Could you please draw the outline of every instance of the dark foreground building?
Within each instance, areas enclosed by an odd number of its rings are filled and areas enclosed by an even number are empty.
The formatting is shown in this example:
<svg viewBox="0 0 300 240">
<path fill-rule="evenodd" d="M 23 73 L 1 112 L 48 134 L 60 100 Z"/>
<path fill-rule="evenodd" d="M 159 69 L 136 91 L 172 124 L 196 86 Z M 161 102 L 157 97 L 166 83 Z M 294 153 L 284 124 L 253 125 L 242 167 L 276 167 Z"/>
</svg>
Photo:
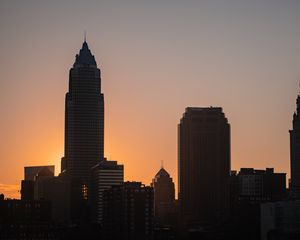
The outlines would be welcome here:
<svg viewBox="0 0 300 240">
<path fill-rule="evenodd" d="M 153 188 L 143 185 L 139 182 L 126 182 L 119 186 L 113 186 L 109 189 L 104 191 L 103 198 L 103 209 L 104 239 L 115 240 L 115 239 L 134 240 L 140 239 L 143 240 L 152 239 L 153 235 L 153 217 L 154 213 L 153 204 Z"/>
<path fill-rule="evenodd" d="M 49 226 L 52 220 L 51 215 L 51 202 L 42 200 L 28 200 L 4 199 L 4 195 L 1 195 L 0 200 L 0 239 L 53 239 L 54 234 L 49 231 Z"/>
<path fill-rule="evenodd" d="M 300 239 L 300 200 L 286 200 L 288 201 L 283 201 L 268 203 L 261 204 L 261 240 L 296 240 Z"/>
<path fill-rule="evenodd" d="M 92 222 L 97 223 L 101 225 L 103 224 L 103 192 L 111 187 L 111 186 L 123 184 L 124 180 L 124 166 L 117 163 L 117 161 L 109 161 L 105 159 L 98 164 L 92 168 L 91 173 L 92 177 L 90 193 L 89 199 L 91 206 L 91 212 Z"/>
<path fill-rule="evenodd" d="M 229 188 L 230 166 L 230 126 L 227 119 L 222 111 L 222 108 L 215 108 L 213 107 L 205 108 L 187 107 L 178 127 L 179 173 L 179 197 L 181 212 L 181 218 L 188 229 L 221 224 L 228 219 L 229 205 Z"/>
<path fill-rule="evenodd" d="M 266 168 L 266 170 L 261 170 L 250 168 L 241 168 L 239 172 L 232 171 L 230 179 L 230 210 L 231 220 L 233 227 L 233 232 L 237 238 L 234 239 L 239 239 L 242 235 L 244 240 L 255 240 L 260 239 L 261 225 L 260 221 L 261 219 L 261 204 L 269 202 L 280 201 L 287 197 L 286 190 L 286 173 L 275 173 L 273 168 Z"/>
<path fill-rule="evenodd" d="M 39 200 L 44 197 L 43 196 L 43 187 L 41 183 L 45 178 L 50 177 L 48 178 L 54 177 L 54 173 L 55 169 L 54 165 L 49 165 L 51 166 L 30 166 L 24 167 L 24 180 L 21 181 L 21 199 L 24 200 Z"/>
</svg>

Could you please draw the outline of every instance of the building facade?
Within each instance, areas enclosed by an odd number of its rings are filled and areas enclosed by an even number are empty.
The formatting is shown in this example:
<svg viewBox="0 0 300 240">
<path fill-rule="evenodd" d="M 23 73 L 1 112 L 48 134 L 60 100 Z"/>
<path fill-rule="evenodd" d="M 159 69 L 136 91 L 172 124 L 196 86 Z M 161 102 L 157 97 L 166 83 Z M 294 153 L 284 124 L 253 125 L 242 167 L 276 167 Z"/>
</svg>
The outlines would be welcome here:
<svg viewBox="0 0 300 240">
<path fill-rule="evenodd" d="M 206 108 L 199 108 L 187 107 L 178 127 L 178 149 L 179 159 L 178 163 L 179 177 L 179 196 L 181 216 L 186 225 L 215 225 L 227 220 L 229 208 L 229 188 L 230 166 L 230 125 L 221 108 L 210 107 Z"/>
<path fill-rule="evenodd" d="M 266 168 L 265 170 L 261 170 L 250 168 L 241 168 L 239 172 L 233 171 L 230 178 L 230 212 L 232 223 L 234 227 L 234 233 L 238 236 L 243 236 L 243 239 L 248 240 L 255 240 L 260 238 L 261 226 L 260 222 L 261 218 L 261 210 L 260 206 L 264 203 L 284 200 L 287 196 L 286 191 L 286 173 L 275 173 L 273 168 Z"/>
<path fill-rule="evenodd" d="M 143 239 L 145 240 L 153 238 L 153 218 L 154 214 L 153 195 L 153 187 L 145 186 L 138 182 L 126 182 L 123 184 L 118 186 L 114 186 L 109 189 L 104 191 L 103 200 L 104 207 L 103 222 L 105 239 L 121 239 L 128 240 Z"/>
<path fill-rule="evenodd" d="M 247 198 L 249 197 L 258 201 L 277 201 L 281 200 L 286 197 L 286 173 L 275 173 L 273 168 L 266 168 L 266 170 L 261 170 L 250 168 L 241 168 L 239 172 L 236 176 L 237 176 L 238 185 L 239 189 L 238 194 L 241 197 Z"/>
<path fill-rule="evenodd" d="M 282 201 L 269 203 L 265 203 L 261 205 L 261 240 L 277 240 L 286 239 L 284 240 L 300 239 L 300 200 L 291 200 L 289 201 Z"/>
<path fill-rule="evenodd" d="M 42 180 L 46 178 L 49 178 L 54 177 L 55 168 L 54 164 L 49 166 L 30 166 L 24 167 L 24 180 L 21 181 L 21 199 L 24 200 L 39 200 L 44 197 L 43 196 L 43 191 Z"/>
<path fill-rule="evenodd" d="M 1 198 L 0 194 L 0 239 L 54 239 L 51 231 L 49 231 L 49 226 L 52 221 L 51 214 L 52 205 L 50 201 L 38 200 L 21 200 L 13 199 L 13 200 Z"/>
<path fill-rule="evenodd" d="M 173 181 L 168 172 L 162 167 L 157 173 L 154 178 L 151 184 L 151 188 L 152 186 L 154 190 L 154 215 L 159 224 L 164 225 L 174 225 L 174 224 L 176 220 L 175 197 L 175 186 Z"/>
<path fill-rule="evenodd" d="M 124 165 L 118 165 L 116 161 L 110 161 L 104 160 L 92 168 L 92 178 L 91 189 L 90 193 L 91 197 L 92 215 L 93 221 L 97 223 L 102 225 L 103 221 L 103 192 L 113 186 L 118 185 L 122 185 L 124 181 Z"/>
</svg>

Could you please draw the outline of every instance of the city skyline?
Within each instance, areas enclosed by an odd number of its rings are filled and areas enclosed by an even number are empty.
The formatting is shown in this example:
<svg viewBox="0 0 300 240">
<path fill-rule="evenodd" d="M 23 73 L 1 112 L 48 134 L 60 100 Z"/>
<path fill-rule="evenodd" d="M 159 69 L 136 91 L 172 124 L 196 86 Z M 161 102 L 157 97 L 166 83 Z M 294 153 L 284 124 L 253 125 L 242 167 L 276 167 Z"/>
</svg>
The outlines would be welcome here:
<svg viewBox="0 0 300 240">
<path fill-rule="evenodd" d="M 125 25 L 118 28 L 119 32 L 109 31 L 108 27 L 101 26 L 101 30 L 96 31 L 95 26 L 88 28 L 88 42 L 103 72 L 103 90 L 106 94 L 105 139 L 105 152 L 107 157 L 125 165 L 125 180 L 139 180 L 148 185 L 157 171 L 162 160 L 177 186 L 177 124 L 186 106 L 211 106 L 222 107 L 230 120 L 232 129 L 232 170 L 247 167 L 261 168 L 274 167 L 277 172 L 287 172 L 290 178 L 289 141 L 288 131 L 291 127 L 292 115 L 295 109 L 295 101 L 298 91 L 300 55 L 296 48 L 300 41 L 300 33 L 293 24 L 298 22 L 299 18 L 292 8 L 299 9 L 299 3 L 289 2 L 289 8 L 279 2 L 272 6 L 265 3 L 255 16 L 262 21 L 264 12 L 267 16 L 261 27 L 250 13 L 248 19 L 239 24 L 250 27 L 250 33 L 246 30 L 239 32 L 236 23 L 222 15 L 227 25 L 231 26 L 222 41 L 213 43 L 205 50 L 208 39 L 194 32 L 196 25 L 171 45 L 163 32 L 156 33 L 149 42 L 139 35 L 137 41 L 129 36 L 116 40 L 127 29 Z M 89 25 L 96 13 L 92 12 L 90 19 L 70 31 L 70 36 L 56 35 L 57 39 L 47 42 L 40 32 L 42 26 L 33 28 L 32 33 L 24 36 L 28 43 L 21 46 L 17 36 L 22 33 L 17 24 L 30 13 L 29 7 L 36 2 L 32 1 L 26 6 L 19 8 L 13 0 L 11 4 L 1 2 L 1 27 L 4 31 L 1 47 L 3 54 L 0 60 L 2 72 L 0 85 L 2 118 L 1 123 L 1 164 L 0 191 L 15 184 L 19 190 L 24 166 L 55 164 L 56 176 L 60 171 L 60 159 L 63 155 L 64 109 L 63 98 L 67 89 L 68 71 L 71 63 L 82 42 L 84 25 Z M 144 3 L 134 5 L 134 1 L 127 1 L 146 15 L 138 17 L 150 28 L 149 37 L 151 32 L 155 33 L 156 27 L 161 31 L 167 26 L 168 22 L 163 20 L 164 25 L 160 28 L 147 21 L 151 19 L 147 7 L 157 7 L 158 16 L 163 17 L 158 7 L 166 10 L 164 3 L 151 5 Z M 204 14 L 203 33 L 222 35 L 223 24 Z M 191 17 L 200 20 L 190 6 L 184 6 L 177 2 L 172 7 L 172 10 L 180 9 L 187 15 L 188 11 L 192 11 Z M 240 4 L 235 7 L 244 10 L 249 7 L 252 15 L 260 3 Z M 118 15 L 122 9 L 114 3 L 104 3 L 103 9 L 116 9 L 111 13 Z M 245 40 L 251 32 L 260 37 L 253 46 Z M 215 5 L 203 2 L 201 7 L 222 12 Z M 283 18 L 276 18 L 267 7 L 281 11 Z M 132 24 L 132 18 L 126 15 L 132 11 L 125 8 L 123 17 Z M 45 7 L 40 6 L 44 17 L 54 21 L 46 11 Z M 176 39 L 175 30 L 181 31 L 171 24 L 171 35 Z M 111 19 L 110 27 L 119 25 L 106 15 L 103 19 Z M 197 40 L 203 39 L 199 49 L 193 37 Z M 59 33 L 61 29 L 50 29 L 51 34 Z M 175 17 L 173 11 L 167 11 L 173 21 Z M 45 19 L 37 14 L 33 14 L 33 19 Z M 242 41 L 233 42 L 230 34 Z M 9 22 L 12 17 L 7 15 L 11 12 L 16 21 Z M 28 27 L 32 22 L 26 20 L 23 24 Z M 179 23 L 189 23 L 194 21 L 188 19 Z M 193 47 L 184 49 L 190 41 Z M 277 19 L 274 24 L 269 23 L 270 19 Z M 215 50 L 219 42 L 225 44 Z M 49 12 L 55 5 L 49 3 Z M 132 34 L 137 30 L 128 27 Z M 239 16 L 235 14 L 232 18 L 238 20 Z M 226 1 L 230 6 L 235 1 Z M 253 52 L 246 50 L 247 45 Z M 92 6 L 99 6 L 91 1 Z M 178 61 L 171 61 L 175 56 Z M 275 36 L 272 42 L 267 42 Z M 190 5 L 201 6 L 194 3 Z"/>
</svg>

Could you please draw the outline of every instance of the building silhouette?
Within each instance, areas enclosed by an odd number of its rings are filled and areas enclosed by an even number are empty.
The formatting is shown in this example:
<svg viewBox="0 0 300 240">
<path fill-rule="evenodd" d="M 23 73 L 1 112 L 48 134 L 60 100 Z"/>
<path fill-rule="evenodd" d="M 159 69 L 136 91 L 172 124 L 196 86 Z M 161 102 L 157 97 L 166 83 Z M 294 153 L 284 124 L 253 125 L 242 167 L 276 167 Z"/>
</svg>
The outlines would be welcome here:
<svg viewBox="0 0 300 240">
<path fill-rule="evenodd" d="M 35 177 L 34 182 L 34 199 L 37 200 L 45 199 L 45 191 L 47 191 L 47 189 L 45 189 L 45 181 L 49 180 L 50 179 L 54 178 L 54 172 L 51 172 L 48 168 L 44 168 L 38 172 Z"/>
<path fill-rule="evenodd" d="M 92 177 L 90 195 L 90 201 L 92 208 L 91 215 L 92 213 L 92 221 L 102 225 L 103 223 L 103 194 L 104 190 L 108 189 L 112 186 L 117 185 L 121 185 L 124 181 L 124 165 L 118 165 L 116 161 L 112 161 L 104 160 L 99 163 L 92 168 L 92 174 L 91 172 Z"/>
<path fill-rule="evenodd" d="M 173 181 L 168 172 L 162 167 L 161 168 L 157 173 L 152 181 L 151 186 L 154 190 L 154 215 L 156 219 L 160 225 L 174 225 L 176 220 L 175 199 L 175 186 Z"/>
<path fill-rule="evenodd" d="M 230 214 L 233 227 L 233 232 L 236 234 L 237 238 L 243 236 L 243 239 L 248 240 L 255 240 L 260 238 L 261 226 L 260 222 L 261 216 L 261 204 L 264 203 L 284 200 L 286 197 L 286 173 L 275 173 L 273 168 L 266 168 L 266 170 L 261 170 L 250 168 L 241 168 L 239 172 L 232 171 L 230 178 Z"/>
<path fill-rule="evenodd" d="M 186 228 L 191 228 L 197 226 L 217 225 L 227 220 L 229 208 L 229 188 L 230 166 L 230 126 L 221 108 L 209 107 L 207 108 L 187 107 L 178 127 L 178 148 L 179 160 L 178 164 L 179 178 L 179 201 L 181 214 L 181 218 L 186 226 Z"/>
<path fill-rule="evenodd" d="M 261 204 L 261 240 L 293 240 L 300 239 L 300 200 L 291 200 L 285 201 L 272 202 Z"/>
<path fill-rule="evenodd" d="M 297 105 L 296 111 L 293 116 L 293 126 L 292 130 L 289 131 L 290 135 L 290 164 L 291 170 L 290 189 L 291 197 L 294 198 L 300 199 L 300 95 L 298 95 L 296 103 Z"/>
<path fill-rule="evenodd" d="M 55 202 L 54 206 L 58 206 L 53 210 L 59 218 L 64 219 L 68 214 L 72 223 L 77 223 L 88 222 L 90 218 L 90 211 L 91 207 L 88 200 L 92 167 L 104 160 L 104 97 L 101 91 L 101 72 L 90 50 L 86 41 L 84 41 L 81 50 L 76 56 L 75 62 L 69 72 L 69 88 L 65 98 L 65 147 L 64 156 L 61 161 L 61 174 L 55 179 L 48 181 L 49 190 L 47 194 L 48 198 Z M 61 198 L 59 195 L 57 200 L 55 188 L 60 192 L 65 190 L 66 192 Z M 65 214 L 60 215 L 59 210 L 65 204 L 67 204 Z"/>
<path fill-rule="evenodd" d="M 44 180 L 43 182 L 44 194 L 44 199 L 51 201 L 52 207 L 52 219 L 57 223 L 70 223 L 71 219 L 74 222 L 80 218 L 81 211 L 80 210 L 82 206 L 82 200 L 77 196 L 81 196 L 81 193 L 78 181 L 73 181 L 68 174 L 60 174 L 59 176 Z"/>
<path fill-rule="evenodd" d="M 21 183 L 21 200 L 34 200 L 34 181 L 32 180 L 22 180 Z"/>
<path fill-rule="evenodd" d="M 24 167 L 24 180 L 21 181 L 21 199 L 24 200 L 38 200 L 42 198 L 42 189 L 43 187 L 40 180 L 45 179 L 46 175 L 48 177 L 54 177 L 55 168 L 54 164 L 49 166 L 30 166 Z"/>
<path fill-rule="evenodd" d="M 46 168 L 49 172 L 51 172 L 54 177 L 55 167 L 54 165 L 49 165 L 47 166 L 30 166 L 24 167 L 24 180 L 34 180 L 37 175 L 42 171 L 45 171 Z"/>
<path fill-rule="evenodd" d="M 76 58 L 75 62 L 70 70 L 69 77 L 69 90 L 66 95 L 65 104 L 65 153 L 62 159 L 62 171 L 66 171 L 72 178 L 76 178 L 81 181 L 82 191 L 88 188 L 88 184 L 91 168 L 100 162 L 104 157 L 104 97 L 101 91 L 101 74 L 100 70 L 97 66 L 95 59 L 90 50 L 86 41 L 84 41 L 82 48 Z"/>
<path fill-rule="evenodd" d="M 251 198 L 260 201 L 278 201 L 283 200 L 286 196 L 286 173 L 275 173 L 273 168 L 266 168 L 266 170 L 260 170 L 252 168 L 241 168 L 239 172 L 232 171 L 231 176 L 231 184 L 233 189 L 236 185 L 236 191 L 241 200 L 241 197 L 245 198 Z"/>
<path fill-rule="evenodd" d="M 51 231 L 49 231 L 49 225 L 52 221 L 51 214 L 52 205 L 50 201 L 40 200 L 26 200 L 8 199 L 4 199 L 4 195 L 0 194 L 0 239 L 54 239 Z"/>
<path fill-rule="evenodd" d="M 104 190 L 103 199 L 104 210 L 103 215 L 104 239 L 122 239 L 127 240 L 144 239 L 142 240 L 152 239 L 153 235 L 153 215 L 154 211 L 153 198 L 153 188 L 148 186 L 143 185 L 139 182 L 125 182 L 121 185 L 112 186 L 110 189 Z"/>
</svg>

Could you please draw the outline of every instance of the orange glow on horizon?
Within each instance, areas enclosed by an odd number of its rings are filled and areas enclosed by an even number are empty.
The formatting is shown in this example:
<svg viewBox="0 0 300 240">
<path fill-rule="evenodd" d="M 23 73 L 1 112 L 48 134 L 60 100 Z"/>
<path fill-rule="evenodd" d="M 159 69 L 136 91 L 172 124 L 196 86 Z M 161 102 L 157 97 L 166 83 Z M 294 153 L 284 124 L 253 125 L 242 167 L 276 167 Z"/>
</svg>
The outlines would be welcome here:
<svg viewBox="0 0 300 240">
<path fill-rule="evenodd" d="M 235 170 L 245 167 L 260 169 L 273 166 L 276 172 L 286 172 L 289 179 L 290 172 L 289 133 L 298 92 L 300 56 L 299 43 L 300 1 L 276 1 L 276 5 L 261 1 L 219 1 L 218 5 L 210 1 L 190 1 L 188 5 L 183 1 L 168 1 L 121 1 L 92 1 L 88 4 L 84 1 L 72 4 L 62 1 L 45 1 L 41 4 L 31 1 L 19 3 L 15 1 L 2 1 L 1 6 L 0 107 L 1 111 L 0 126 L 0 184 L 18 186 L 23 176 L 24 166 L 43 165 L 55 165 L 56 176 L 60 171 L 60 161 L 64 154 L 64 129 L 65 97 L 68 87 L 68 73 L 83 42 L 82 30 L 88 28 L 88 43 L 101 71 L 105 108 L 105 156 L 109 159 L 124 164 L 125 180 L 134 180 L 149 184 L 161 166 L 161 160 L 173 179 L 177 190 L 177 125 L 187 106 L 209 106 L 222 107 L 231 127 L 231 168 Z M 16 196 L 11 191 L 7 191 L 8 197 Z"/>
</svg>

